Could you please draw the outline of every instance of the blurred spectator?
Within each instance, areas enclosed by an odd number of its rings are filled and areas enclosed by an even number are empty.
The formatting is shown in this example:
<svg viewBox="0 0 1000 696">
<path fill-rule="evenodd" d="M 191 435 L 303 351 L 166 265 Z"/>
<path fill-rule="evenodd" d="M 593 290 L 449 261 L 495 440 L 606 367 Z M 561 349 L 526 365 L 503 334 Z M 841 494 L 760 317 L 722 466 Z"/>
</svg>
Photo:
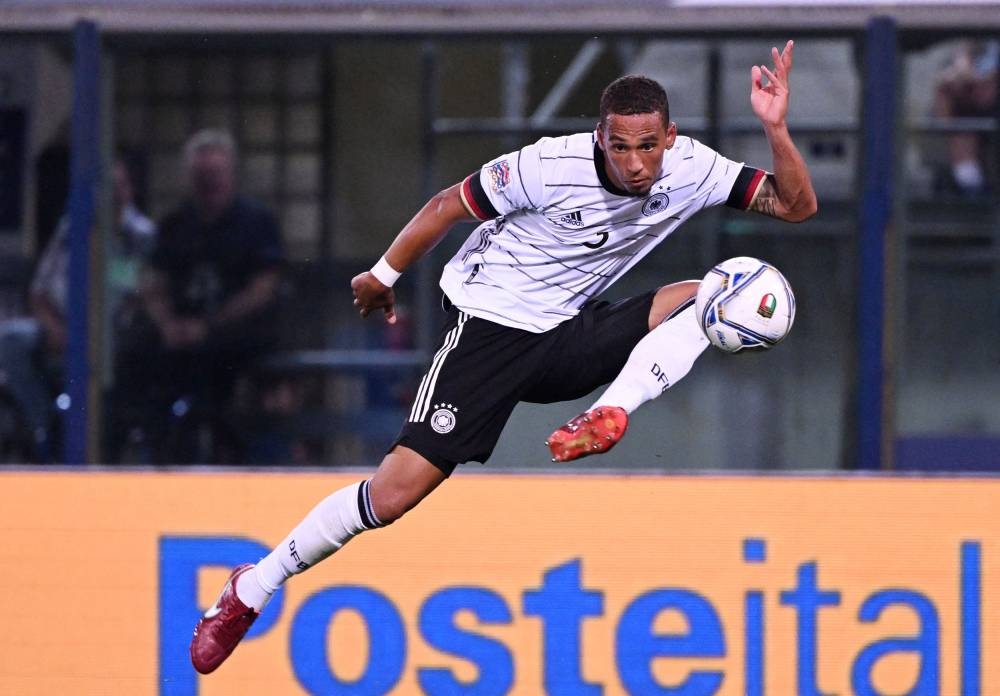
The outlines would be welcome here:
<svg viewBox="0 0 1000 696">
<path fill-rule="evenodd" d="M 934 107 L 935 115 L 942 118 L 961 117 L 992 117 L 997 111 L 998 59 L 1000 55 L 1000 41 L 962 41 L 939 77 L 936 87 Z M 983 139 L 979 132 L 959 132 L 949 136 L 948 151 L 950 170 L 950 185 L 960 193 L 972 195 L 983 193 L 986 188 L 986 176 L 984 172 Z"/>
<path fill-rule="evenodd" d="M 31 455 L 38 460 L 51 457 L 51 409 L 52 399 L 60 384 L 67 340 L 66 310 L 69 279 L 69 219 L 63 215 L 44 250 L 31 283 L 29 296 L 30 318 L 6 322 L 0 331 L 0 361 L 7 376 L 6 387 L 13 396 L 34 439 L 36 450 Z M 112 172 L 112 209 L 116 223 L 107 258 L 110 285 L 107 302 L 113 321 L 117 321 L 135 303 L 138 287 L 138 273 L 123 274 L 121 269 L 137 268 L 151 249 L 155 235 L 155 225 L 135 207 L 131 176 L 123 158 L 114 161 Z"/>
<path fill-rule="evenodd" d="M 119 316 L 134 306 L 138 296 L 138 269 L 154 247 L 155 224 L 136 208 L 131 174 L 122 158 L 117 158 L 112 167 L 112 202 L 117 232 L 110 238 L 107 253 L 107 267 L 109 283 L 108 305 L 113 321 L 119 321 Z M 63 217 L 43 253 L 31 285 L 30 304 L 33 314 L 41 324 L 49 353 L 61 361 L 66 345 L 65 311 L 69 277 L 69 220 Z"/>
<path fill-rule="evenodd" d="M 283 254 L 275 215 L 258 203 L 238 193 L 236 178 L 237 154 L 232 137 L 224 131 L 208 129 L 194 134 L 184 146 L 183 161 L 189 190 L 186 202 L 163 218 L 143 290 L 144 305 L 156 328 L 155 344 L 133 353 L 123 366 L 124 372 L 147 377 L 127 381 L 133 385 L 148 384 L 151 390 L 138 394 L 153 407 L 146 427 L 158 459 L 165 462 L 224 461 L 240 457 L 223 413 L 231 405 L 237 378 L 276 341 L 275 316 Z"/>
</svg>

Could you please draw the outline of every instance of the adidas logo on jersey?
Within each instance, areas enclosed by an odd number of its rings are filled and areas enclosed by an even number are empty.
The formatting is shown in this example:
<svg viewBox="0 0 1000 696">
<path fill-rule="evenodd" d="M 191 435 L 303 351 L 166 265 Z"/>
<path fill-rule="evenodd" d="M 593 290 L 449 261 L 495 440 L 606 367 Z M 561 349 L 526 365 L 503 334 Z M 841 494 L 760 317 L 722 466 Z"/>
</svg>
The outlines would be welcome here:
<svg viewBox="0 0 1000 696">
<path fill-rule="evenodd" d="M 556 221 L 558 224 L 576 227 L 582 227 L 583 223 L 582 216 L 580 211 L 574 211 L 572 212 L 557 218 Z"/>
</svg>

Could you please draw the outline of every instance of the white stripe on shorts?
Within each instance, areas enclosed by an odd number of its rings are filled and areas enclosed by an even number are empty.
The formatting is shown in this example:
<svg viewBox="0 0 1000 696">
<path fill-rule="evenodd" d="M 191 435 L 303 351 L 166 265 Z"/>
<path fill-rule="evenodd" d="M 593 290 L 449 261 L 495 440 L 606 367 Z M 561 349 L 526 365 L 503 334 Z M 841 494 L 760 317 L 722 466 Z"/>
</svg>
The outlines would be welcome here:
<svg viewBox="0 0 1000 696">
<path fill-rule="evenodd" d="M 470 316 L 459 310 L 459 317 L 456 325 L 446 335 L 442 345 L 435 355 L 430 368 L 421 381 L 409 418 L 409 422 L 422 422 L 426 417 L 431 404 L 434 388 L 442 365 L 448 353 L 457 346 L 464 324 Z"/>
</svg>

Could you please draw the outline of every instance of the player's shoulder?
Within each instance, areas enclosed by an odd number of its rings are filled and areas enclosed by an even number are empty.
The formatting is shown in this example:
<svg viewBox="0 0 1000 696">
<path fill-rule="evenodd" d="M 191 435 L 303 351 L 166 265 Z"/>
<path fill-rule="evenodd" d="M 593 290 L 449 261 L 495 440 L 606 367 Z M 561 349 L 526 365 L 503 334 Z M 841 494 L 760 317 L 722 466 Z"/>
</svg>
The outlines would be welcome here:
<svg viewBox="0 0 1000 696">
<path fill-rule="evenodd" d="M 713 166 L 720 153 L 711 147 L 689 136 L 679 136 L 675 140 L 674 147 L 664 153 L 664 163 L 667 169 L 688 168 L 694 168 L 699 169 Z"/>
<path fill-rule="evenodd" d="M 593 133 L 576 133 L 567 135 L 551 137 L 544 137 L 532 144 L 541 159 L 555 160 L 566 159 L 593 158 Z"/>
<path fill-rule="evenodd" d="M 679 136 L 675 140 L 675 149 L 677 154 L 683 157 L 695 157 L 704 156 L 710 153 L 714 153 L 714 150 L 697 139 L 690 136 Z"/>
</svg>

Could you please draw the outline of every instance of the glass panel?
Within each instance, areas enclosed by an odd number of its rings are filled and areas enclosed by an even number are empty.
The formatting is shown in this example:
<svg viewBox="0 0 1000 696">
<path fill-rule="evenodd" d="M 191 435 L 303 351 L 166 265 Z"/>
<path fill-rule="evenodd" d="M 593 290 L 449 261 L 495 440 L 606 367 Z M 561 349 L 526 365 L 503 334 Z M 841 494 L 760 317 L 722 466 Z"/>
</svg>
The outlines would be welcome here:
<svg viewBox="0 0 1000 696">
<path fill-rule="evenodd" d="M 252 153 L 241 156 L 242 166 L 242 175 L 241 179 L 243 187 L 250 195 L 265 196 L 272 195 L 277 183 L 277 160 L 276 155 Z"/>
<path fill-rule="evenodd" d="M 276 91 L 278 72 L 274 60 L 267 57 L 255 57 L 247 60 L 241 68 L 241 75 L 242 81 L 240 86 L 245 94 L 260 95 L 273 95 Z"/>
<path fill-rule="evenodd" d="M 318 96 L 319 92 L 320 72 L 320 59 L 316 56 L 289 59 L 284 65 L 284 89 L 286 94 L 291 97 L 305 97 Z"/>
<path fill-rule="evenodd" d="M 290 193 L 301 194 L 318 193 L 320 182 L 320 161 L 318 156 L 310 154 L 297 154 L 288 157 L 286 164 L 286 187 Z"/>
<path fill-rule="evenodd" d="M 286 137 L 288 142 L 294 144 L 319 145 L 321 125 L 319 107 L 313 105 L 289 106 L 287 113 Z"/>
<path fill-rule="evenodd" d="M 146 145 L 150 128 L 145 108 L 138 104 L 127 104 L 118 108 L 116 125 L 118 141 L 122 143 Z"/>
<path fill-rule="evenodd" d="M 143 77 L 156 95 L 149 103 L 125 99 L 116 126 L 148 137 L 151 211 L 158 217 L 183 195 L 183 180 L 176 166 L 179 147 L 195 126 L 232 127 L 241 145 L 241 189 L 276 211 L 289 256 L 302 261 L 334 253 L 333 269 L 297 262 L 295 281 L 314 277 L 299 321 L 320 347 L 367 347 L 385 344 L 372 322 L 358 322 L 348 299 L 320 318 L 307 311 L 329 292 L 341 296 L 353 272 L 381 254 L 399 226 L 423 204 L 425 193 L 448 186 L 493 157 L 537 139 L 542 133 L 443 135 L 435 138 L 433 181 L 427 181 L 421 122 L 420 41 L 349 37 L 336 43 L 338 105 L 332 134 L 322 133 L 321 57 L 289 51 L 284 38 L 216 56 L 176 43 L 164 48 Z M 832 469 L 850 460 L 855 361 L 857 175 L 862 158 L 857 137 L 860 85 L 853 40 L 805 38 L 798 41 L 790 125 L 821 197 L 821 214 L 799 227 L 754 214 L 714 210 L 699 214 L 614 287 L 614 299 L 677 280 L 701 277 L 714 262 L 736 255 L 754 255 L 774 262 L 789 278 L 800 300 L 796 325 L 787 341 L 770 353 L 738 359 L 710 350 L 685 380 L 635 415 L 628 438 L 598 462 L 601 467 L 744 469 L 763 468 Z M 920 211 L 905 218 L 923 226 L 901 253 L 905 334 L 896 347 L 900 368 L 897 418 L 903 434 L 959 428 L 978 432 L 993 429 L 988 370 L 997 360 L 996 321 L 977 333 L 966 360 L 958 341 L 970 337 L 954 307 L 989 302 L 998 277 L 985 261 L 998 247 L 996 239 L 968 227 L 999 229 L 995 214 L 983 208 L 936 220 Z M 718 50 L 721 84 L 718 150 L 727 157 L 770 169 L 772 155 L 748 102 L 750 65 L 770 62 L 769 49 L 784 36 L 732 41 L 723 37 L 647 42 L 637 36 L 635 51 L 609 49 L 630 71 L 648 73 L 664 81 L 681 134 L 706 140 L 712 51 Z M 439 114 L 457 118 L 494 117 L 501 112 L 503 38 L 477 36 L 474 40 L 441 39 Z M 495 468 L 545 461 L 542 442 L 552 428 L 590 405 L 587 398 L 557 407 L 518 407 L 490 465 Z M 560 39 L 559 61 L 552 60 L 551 37 L 526 38 L 534 67 L 526 103 L 537 106 L 575 54 L 580 40 Z M 600 64 L 564 103 L 561 115 L 595 114 L 600 88 L 619 65 L 613 59 Z M 358 446 L 342 444 L 344 427 L 335 423 L 324 434 L 327 453 L 344 446 L 345 464 L 369 464 L 355 459 L 386 444 L 369 433 Z M 430 285 L 435 286 L 443 264 L 473 227 L 465 224 L 433 252 Z M 345 389 L 354 410 L 375 407 L 366 376 L 351 373 L 366 389 Z M 331 249 L 319 249 L 323 205 L 336 205 L 337 230 L 329 235 Z M 399 287 L 400 303 L 417 315 L 416 274 L 406 274 Z M 393 162 L 391 196 L 386 193 L 385 174 L 350 165 L 368 158 Z M 338 173 L 335 202 L 318 200 L 324 165 Z M 338 159 L 328 163 L 318 145 L 327 134 L 336 142 Z M 439 321 L 435 306 L 430 316 L 412 316 L 414 326 Z M 979 256 L 981 266 L 961 266 L 959 259 Z M 943 395 L 941 408 L 932 407 L 937 390 L 956 390 Z M 374 142 L 359 142 L 360 132 L 380 134 Z M 935 364 L 957 361 L 935 377 Z M 317 410 L 340 403 L 332 394 Z M 954 289 L 934 294 L 942 283 L 954 283 Z M 140 79 L 134 67 L 120 79 Z"/>
<path fill-rule="evenodd" d="M 198 122 L 198 128 L 219 128 L 233 132 L 235 124 L 235 109 L 231 104 L 225 103 L 217 103 L 215 104 L 206 104 L 200 110 Z"/>
<path fill-rule="evenodd" d="M 148 72 L 149 62 L 141 57 L 136 56 L 125 59 L 115 60 L 114 67 L 118 94 L 123 96 L 140 95 L 146 94 L 149 86 Z"/>
<path fill-rule="evenodd" d="M 906 146 L 906 175 L 912 196 L 983 197 L 997 181 L 996 146 L 990 137 L 997 132 L 996 120 L 997 68 L 1000 52 L 1000 39 L 947 38 L 919 51 L 907 54 L 904 61 L 904 82 L 907 94 L 905 116 L 912 135 Z"/>
<path fill-rule="evenodd" d="M 307 253 L 317 248 L 319 239 L 320 216 L 319 207 L 315 202 L 293 202 L 286 205 L 282 221 L 283 238 L 287 243 L 289 250 L 298 249 Z"/>
<path fill-rule="evenodd" d="M 234 66 L 231 60 L 223 58 L 215 58 L 199 62 L 196 82 L 198 90 L 202 95 L 221 97 L 233 95 L 236 80 Z"/>
<path fill-rule="evenodd" d="M 686 120 L 696 119 L 700 121 L 708 115 L 708 67 L 709 45 L 702 41 L 680 41 L 670 40 L 645 42 L 628 69 L 630 73 L 645 75 L 657 81 L 666 89 L 671 117 L 683 128 Z M 684 65 L 686 69 L 676 70 L 677 65 Z"/>
<path fill-rule="evenodd" d="M 271 105 L 247 107 L 244 112 L 243 129 L 243 138 L 248 144 L 259 145 L 266 145 L 271 144 L 276 140 L 277 126 L 276 121 L 277 107 Z"/>
<path fill-rule="evenodd" d="M 155 62 L 155 75 L 153 85 L 157 93 L 164 96 L 184 96 L 190 94 L 192 85 L 189 76 L 189 60 L 175 56 L 159 57 Z"/>
<path fill-rule="evenodd" d="M 190 134 L 191 112 L 186 106 L 164 106 L 154 109 L 154 116 L 156 136 L 161 143 L 180 146 Z"/>
<path fill-rule="evenodd" d="M 1000 331 L 998 295 L 1000 284 L 1000 212 L 997 197 L 997 89 L 1000 42 L 995 38 L 979 39 L 942 35 L 939 41 L 903 56 L 906 129 L 903 139 L 903 185 L 896 188 L 902 199 L 900 229 L 901 265 L 897 286 L 902 310 L 895 318 L 895 334 L 898 338 L 895 411 L 900 468 L 968 469 L 988 466 L 989 451 L 1000 452 Z"/>
<path fill-rule="evenodd" d="M 911 251 L 906 297 L 907 306 L 902 345 L 905 358 L 900 365 L 898 407 L 900 436 L 927 434 L 1000 434 L 1000 339 L 999 323 L 994 320 L 1000 309 L 996 297 L 999 278 L 997 264 L 984 255 L 979 261 L 961 258 L 955 251 L 938 248 L 930 254 Z M 961 224 L 956 215 L 955 224 Z"/>
</svg>

